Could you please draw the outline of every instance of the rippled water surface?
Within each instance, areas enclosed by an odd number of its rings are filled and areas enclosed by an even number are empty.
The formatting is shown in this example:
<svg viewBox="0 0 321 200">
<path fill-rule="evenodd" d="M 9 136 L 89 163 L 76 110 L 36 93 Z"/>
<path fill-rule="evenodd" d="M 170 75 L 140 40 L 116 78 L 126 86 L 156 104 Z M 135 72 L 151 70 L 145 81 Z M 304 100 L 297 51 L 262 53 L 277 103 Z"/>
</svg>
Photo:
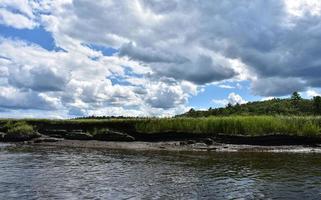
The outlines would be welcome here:
<svg viewBox="0 0 321 200">
<path fill-rule="evenodd" d="M 321 154 L 252 153 L 191 153 L 103 150 L 48 147 L 10 147 L 0 144 L 0 199 L 321 199 Z"/>
</svg>

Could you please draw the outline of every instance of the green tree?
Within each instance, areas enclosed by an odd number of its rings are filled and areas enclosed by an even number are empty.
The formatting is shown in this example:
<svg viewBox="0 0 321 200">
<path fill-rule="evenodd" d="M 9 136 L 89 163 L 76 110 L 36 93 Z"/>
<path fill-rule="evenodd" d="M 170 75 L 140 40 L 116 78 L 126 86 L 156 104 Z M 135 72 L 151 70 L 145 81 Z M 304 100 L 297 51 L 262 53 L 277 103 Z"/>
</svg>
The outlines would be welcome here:
<svg viewBox="0 0 321 200">
<path fill-rule="evenodd" d="M 321 114 L 321 96 L 315 96 L 313 99 L 313 105 L 314 113 L 317 114 Z"/>
<path fill-rule="evenodd" d="M 298 92 L 296 91 L 292 93 L 291 100 L 295 101 L 299 101 L 303 99 L 302 98 Z"/>
<path fill-rule="evenodd" d="M 294 91 L 291 97 L 291 102 L 294 108 L 295 112 L 298 110 L 299 110 L 299 105 L 302 99 L 302 98 L 299 93 L 295 91 L 295 93 Z"/>
<path fill-rule="evenodd" d="M 234 106 L 230 103 L 229 102 L 226 106 L 226 108 L 232 108 Z"/>
</svg>

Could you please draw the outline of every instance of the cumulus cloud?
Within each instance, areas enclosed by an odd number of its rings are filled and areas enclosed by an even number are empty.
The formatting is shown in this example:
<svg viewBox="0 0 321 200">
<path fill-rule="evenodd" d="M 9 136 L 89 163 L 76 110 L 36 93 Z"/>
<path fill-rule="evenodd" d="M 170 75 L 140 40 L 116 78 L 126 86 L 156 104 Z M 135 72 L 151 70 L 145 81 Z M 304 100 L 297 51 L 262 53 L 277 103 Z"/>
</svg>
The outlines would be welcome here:
<svg viewBox="0 0 321 200">
<path fill-rule="evenodd" d="M 33 67 L 23 66 L 19 66 L 21 67 L 16 67 L 9 70 L 8 82 L 13 86 L 20 88 L 29 88 L 35 91 L 61 91 L 65 89 L 65 87 L 69 80 L 69 74 L 58 70 L 53 66 L 47 66 L 45 67 L 41 66 Z"/>
<path fill-rule="evenodd" d="M 185 105 L 189 96 L 197 93 L 197 86 L 188 82 L 178 82 L 175 80 L 171 82 L 149 79 L 146 73 L 150 72 L 138 64 L 125 58 L 117 57 L 107 57 L 100 54 L 95 60 L 90 57 L 90 52 L 85 56 L 80 56 L 78 52 L 71 51 L 67 52 L 63 51 L 51 52 L 36 45 L 20 41 L 2 38 L 0 41 L 0 49 L 5 49 L 5 51 L 0 51 L 0 70 L 1 74 L 0 79 L 0 84 L 5 88 L 11 88 L 2 91 L 8 91 L 0 96 L 0 108 L 5 109 L 26 109 L 53 110 L 58 109 L 66 111 L 60 116 L 75 116 L 101 113 L 105 111 L 105 115 L 112 113 L 115 115 L 130 115 L 139 114 L 140 116 L 157 115 L 172 115 L 185 110 Z M 118 83 L 112 83 L 111 78 L 116 76 L 119 79 L 123 79 L 129 85 L 122 85 Z M 106 108 L 113 110 L 113 112 L 107 112 Z M 131 111 L 126 113 L 126 108 Z M 78 56 L 78 60 L 73 59 Z"/>
<path fill-rule="evenodd" d="M 231 93 L 230 93 L 226 99 L 213 99 L 212 102 L 217 105 L 220 106 L 226 106 L 228 104 L 234 105 L 239 104 L 244 104 L 248 102 L 245 100 L 239 95 L 233 92 Z"/>
<path fill-rule="evenodd" d="M 2 0 L 0 4 L 0 7 L 7 9 L 11 11 L 13 11 L 17 13 L 20 13 L 28 17 L 33 18 L 34 18 L 33 9 L 38 3 L 37 1 L 19 0 Z"/>
<path fill-rule="evenodd" d="M 160 76 L 165 76 L 174 78 L 180 80 L 185 80 L 200 84 L 232 78 L 237 74 L 234 69 L 230 66 L 229 59 L 222 57 L 218 59 L 215 52 L 208 51 L 197 43 L 193 44 L 192 38 L 188 39 L 189 32 L 193 32 L 194 28 L 190 29 L 190 22 L 197 20 L 192 18 L 189 22 L 185 13 L 186 9 L 193 10 L 192 5 L 180 2 L 157 3 L 152 1 L 144 1 L 118 2 L 110 1 L 109 3 L 95 2 L 82 0 L 74 2 L 58 15 L 54 15 L 51 20 L 58 21 L 65 20 L 60 16 L 73 16 L 63 24 L 58 22 L 53 31 L 57 38 L 61 40 L 68 37 L 88 43 L 93 43 L 120 48 L 119 56 L 126 56 L 132 59 L 147 65 L 156 73 Z M 75 30 L 81 30 L 89 34 L 79 34 L 80 32 Z M 123 15 L 121 18 L 115 16 Z M 165 12 L 165 8 L 170 9 Z M 187 30 L 186 34 L 183 30 Z"/>
<path fill-rule="evenodd" d="M 5 24 L 3 25 L 11 26 L 18 29 L 22 29 L 24 28 L 31 29 L 37 26 L 38 24 L 35 20 L 35 16 L 33 13 L 33 9 L 36 5 L 38 3 L 25 0 L 2 0 L 0 3 L 0 24 Z"/>
<path fill-rule="evenodd" d="M 321 87 L 320 75 L 321 71 L 320 45 L 321 9 L 320 1 L 305 1 L 301 0 L 287 1 L 270 0 L 264 1 L 231 0 L 223 1 L 189 1 L 175 0 L 163 1 L 155 0 L 111 1 L 69 0 L 64 1 L 2 0 L 0 4 L 0 23 L 20 29 L 41 26 L 52 34 L 56 45 L 64 51 L 49 51 L 30 43 L 4 38 L 0 40 L 0 86 L 14 88 L 17 92 L 43 99 L 45 94 L 51 101 L 57 102 L 72 115 L 106 112 L 105 108 L 110 108 L 110 113 L 125 113 L 128 109 L 133 114 L 149 113 L 165 115 L 185 110 L 189 97 L 196 94 L 198 89 L 214 82 L 226 88 L 223 83 L 250 79 L 252 93 L 261 96 L 280 96 L 307 89 Z M 117 53 L 111 56 L 106 56 L 89 46 L 93 44 L 116 49 Z M 245 102 L 239 95 L 232 93 L 223 102 L 240 103 Z"/>
<path fill-rule="evenodd" d="M 286 1 L 263 1 L 249 2 L 244 0 L 238 1 L 218 1 L 204 2 L 168 1 L 164 2 L 154 1 L 133 1 L 129 2 L 109 1 L 108 3 L 80 0 L 78 1 L 70 2 L 69 6 L 59 10 L 58 16 L 54 11 L 52 16 L 57 22 L 54 32 L 59 38 L 69 37 L 89 43 L 95 43 L 120 48 L 120 54 L 149 65 L 153 71 L 162 76 L 166 76 L 201 84 L 233 78 L 237 76 L 239 71 L 249 73 L 258 78 L 257 82 L 266 78 L 291 77 L 304 80 L 306 86 L 312 85 L 316 87 L 321 86 L 315 74 L 320 73 L 320 58 L 316 56 L 320 49 L 318 45 L 319 38 L 318 29 L 320 25 L 320 2 L 308 3 L 290 3 Z M 231 67 L 230 61 L 235 59 L 239 60 L 247 70 L 236 70 Z M 275 87 L 271 94 L 285 93 Z M 263 91 L 257 94 L 270 95 Z M 221 59 L 212 55 L 222 55 Z M 64 23 L 58 23 L 67 17 Z M 88 34 L 79 34 L 84 32 Z"/>
<path fill-rule="evenodd" d="M 312 98 L 316 96 L 321 96 L 321 93 L 315 90 L 311 89 L 310 89 L 306 91 L 306 95 L 308 98 Z"/>
<path fill-rule="evenodd" d="M 200 85 L 216 81 L 219 81 L 231 78 L 237 74 L 232 68 L 225 67 L 218 63 L 213 62 L 212 58 L 204 55 L 200 55 L 196 60 L 187 62 L 180 64 L 172 64 L 168 65 L 160 64 L 159 67 L 154 70 L 160 75 L 176 78 L 174 79 L 178 80 L 186 80 Z"/>
<path fill-rule="evenodd" d="M 228 102 L 233 105 L 239 104 L 243 104 L 248 102 L 246 101 L 239 95 L 234 93 L 230 93 L 228 96 Z"/>
<path fill-rule="evenodd" d="M 283 96 L 296 91 L 300 91 L 304 90 L 306 86 L 306 82 L 304 80 L 297 78 L 290 78 L 270 77 L 272 78 L 267 78 L 256 80 L 252 82 L 252 89 L 254 93 L 254 94 L 264 96 Z"/>
<path fill-rule="evenodd" d="M 10 87 L 0 87 L 0 102 L 1 108 L 16 109 L 30 109 L 49 110 L 53 110 L 58 109 L 60 103 L 54 100 L 56 99 L 52 99 L 44 94 L 37 93 L 32 91 L 20 91 L 14 88 Z"/>
<path fill-rule="evenodd" d="M 238 1 L 238 5 L 230 13 L 223 9 L 221 11 L 227 14 L 222 13 L 214 8 L 208 7 L 218 12 L 222 17 L 220 23 L 223 29 L 217 27 L 215 21 L 204 28 L 217 32 L 221 32 L 215 40 L 211 41 L 206 38 L 204 40 L 206 45 L 219 50 L 225 55 L 229 57 L 239 58 L 253 71 L 257 78 L 255 85 L 264 85 L 267 79 L 281 79 L 291 77 L 291 80 L 297 80 L 301 79 L 303 81 L 291 81 L 291 85 L 289 89 L 303 89 L 307 86 L 312 85 L 317 86 L 316 79 L 315 75 L 320 73 L 320 58 L 315 56 L 320 49 L 316 41 L 320 40 L 317 27 L 320 27 L 320 15 L 310 15 L 307 13 L 300 17 L 294 17 L 288 14 L 287 8 L 285 4 L 287 2 L 277 1 L 251 2 L 251 7 L 247 7 L 248 2 L 244 1 Z M 261 95 L 275 95 L 290 94 L 292 90 L 285 91 L 284 87 L 275 87 L 268 89 L 261 87 L 253 87 L 256 89 L 254 92 Z M 232 26 L 226 26 L 231 20 L 234 22 Z M 230 35 L 233 31 L 238 32 L 238 34 Z M 221 44 L 224 44 L 224 48 L 222 48 Z M 242 12 L 246 9 L 246 13 Z M 318 4 L 320 8 L 320 1 Z M 264 89 L 261 91 L 257 90 Z"/>
<path fill-rule="evenodd" d="M 0 9 L 0 24 L 2 24 L 14 27 L 19 29 L 26 28 L 30 29 L 34 28 L 37 24 L 33 21 L 27 17 L 26 17 L 23 15 L 10 12 L 4 9 Z"/>
<path fill-rule="evenodd" d="M 178 85 L 175 85 L 169 86 L 163 83 L 160 83 L 147 88 L 150 92 L 149 91 L 146 101 L 150 106 L 157 108 L 169 109 L 177 106 L 185 104 L 187 101 L 188 95 L 189 94 L 184 91 L 182 87 Z"/>
<path fill-rule="evenodd" d="M 120 49 L 119 55 L 122 56 L 127 56 L 131 58 L 132 59 L 148 63 L 176 63 L 176 64 L 188 62 L 189 60 L 186 58 L 179 55 L 168 54 L 164 52 L 158 51 L 150 48 L 146 48 L 138 47 L 131 42 L 130 43 L 122 45 Z"/>
</svg>

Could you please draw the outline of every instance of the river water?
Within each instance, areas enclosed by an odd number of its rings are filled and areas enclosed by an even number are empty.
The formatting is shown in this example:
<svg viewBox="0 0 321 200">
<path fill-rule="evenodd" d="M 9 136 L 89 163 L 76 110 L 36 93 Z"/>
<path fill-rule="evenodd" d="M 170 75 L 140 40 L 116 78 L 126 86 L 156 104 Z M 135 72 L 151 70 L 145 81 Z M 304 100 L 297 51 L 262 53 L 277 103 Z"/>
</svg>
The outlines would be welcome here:
<svg viewBox="0 0 321 200">
<path fill-rule="evenodd" d="M 205 153 L 146 151 L 103 150 L 72 148 L 44 147 L 10 147 L 0 144 L 0 199 L 132 199 L 301 199 L 321 199 L 321 154 L 277 153 Z"/>
</svg>

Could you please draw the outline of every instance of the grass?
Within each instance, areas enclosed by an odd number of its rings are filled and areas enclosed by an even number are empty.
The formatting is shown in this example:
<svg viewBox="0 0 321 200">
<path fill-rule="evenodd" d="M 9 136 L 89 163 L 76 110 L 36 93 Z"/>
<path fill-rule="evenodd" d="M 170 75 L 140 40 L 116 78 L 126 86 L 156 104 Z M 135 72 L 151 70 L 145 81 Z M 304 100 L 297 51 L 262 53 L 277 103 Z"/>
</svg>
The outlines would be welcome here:
<svg viewBox="0 0 321 200">
<path fill-rule="evenodd" d="M 212 117 L 190 118 L 185 118 L 181 117 L 177 118 L 159 118 L 123 119 L 92 119 L 70 120 L 58 120 L 36 119 L 11 120 L 20 126 L 11 126 L 11 131 L 31 131 L 32 126 L 38 130 L 45 129 L 59 129 L 72 130 L 81 129 L 93 133 L 97 132 L 97 130 L 106 128 L 131 133 L 135 132 L 139 134 L 174 133 L 211 134 L 241 135 L 248 136 L 279 135 L 311 136 L 316 137 L 321 136 L 321 117 L 313 116 L 227 116 L 223 117 Z M 0 122 L 2 126 L 9 121 L 3 118 Z M 29 124 L 24 124 L 25 121 Z"/>
<path fill-rule="evenodd" d="M 184 118 L 171 118 L 146 120 L 136 124 L 136 130 L 141 133 L 157 133 L 164 132 L 187 133 L 203 134 L 203 133 L 216 135 L 217 134 L 238 135 L 251 136 L 274 135 L 281 134 L 288 135 L 311 136 L 317 136 L 321 135 L 321 117 L 287 117 L 277 116 L 279 117 L 271 116 L 228 116 L 230 117 Z"/>
</svg>

